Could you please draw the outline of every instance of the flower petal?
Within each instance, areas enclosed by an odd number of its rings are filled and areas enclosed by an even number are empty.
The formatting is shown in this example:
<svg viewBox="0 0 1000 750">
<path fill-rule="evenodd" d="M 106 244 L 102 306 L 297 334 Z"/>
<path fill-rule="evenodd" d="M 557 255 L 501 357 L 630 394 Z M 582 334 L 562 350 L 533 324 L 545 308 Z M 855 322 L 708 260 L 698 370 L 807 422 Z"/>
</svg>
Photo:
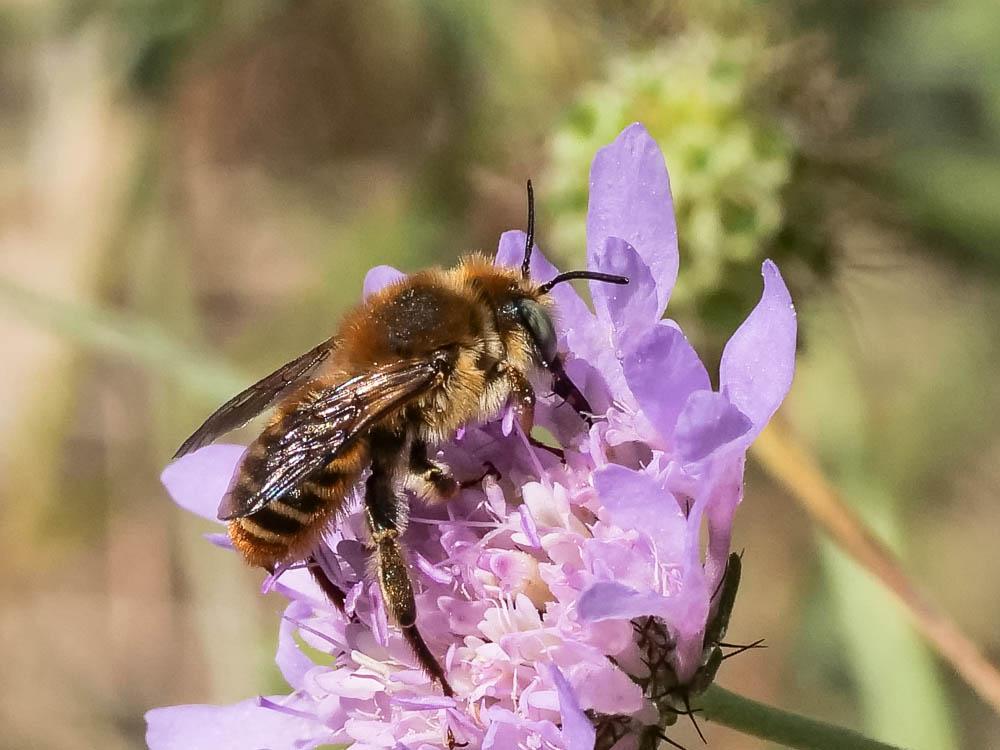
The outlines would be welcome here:
<svg viewBox="0 0 1000 750">
<path fill-rule="evenodd" d="M 264 747 L 270 750 L 290 750 L 315 746 L 324 729 L 318 722 L 260 706 L 256 698 L 228 706 L 184 705 L 154 709 L 146 713 L 147 729 L 146 740 L 149 750 L 257 750 Z M 276 702 L 286 700 L 281 696 Z"/>
<path fill-rule="evenodd" d="M 393 267 L 388 265 L 379 265 L 370 269 L 366 275 L 363 285 L 363 299 L 365 299 L 389 285 L 405 277 L 404 273 Z"/>
<path fill-rule="evenodd" d="M 218 523 L 217 514 L 220 501 L 228 489 L 232 477 L 246 448 L 240 445 L 220 444 L 204 447 L 173 462 L 164 469 L 160 478 L 174 502 L 184 509 Z"/>
<path fill-rule="evenodd" d="M 619 340 L 627 336 L 634 338 L 656 323 L 663 311 L 658 308 L 657 288 L 649 267 L 629 243 L 617 237 L 608 237 L 593 259 L 597 271 L 629 277 L 629 285 L 620 285 L 591 281 L 590 288 L 595 310 L 599 319 L 613 326 Z"/>
<path fill-rule="evenodd" d="M 596 734 L 594 726 L 581 709 L 575 695 L 566 679 L 556 666 L 550 665 L 549 674 L 558 694 L 560 711 L 562 715 L 561 734 L 565 747 L 569 750 L 590 750 L 595 746 Z"/>
<path fill-rule="evenodd" d="M 748 418 L 728 401 L 725 396 L 711 391 L 698 391 L 690 395 L 676 422 L 675 437 L 675 449 L 678 457 L 684 464 L 701 462 L 724 447 L 737 442 L 742 448 L 750 444 L 749 434 L 753 426 Z"/>
<path fill-rule="evenodd" d="M 587 232 L 588 257 L 591 267 L 596 267 L 598 254 L 608 236 L 620 237 L 633 246 L 650 268 L 657 287 L 658 317 L 665 309 L 677 275 L 678 264 L 677 237 L 669 179 L 663 156 L 657 144 L 641 124 L 635 123 L 624 130 L 613 143 L 597 152 L 591 168 Z"/>
<path fill-rule="evenodd" d="M 735 406 L 751 419 L 754 437 L 762 430 L 787 394 L 794 374 L 797 325 L 795 310 L 788 291 L 776 265 L 767 259 L 763 265 L 764 288 L 760 302 L 728 341 L 722 356 L 720 370 L 720 389 Z"/>
<path fill-rule="evenodd" d="M 702 362 L 681 331 L 671 322 L 663 321 L 645 334 L 622 361 L 626 381 L 645 417 L 665 441 L 671 442 L 678 416 L 692 392 L 711 389 L 709 376 Z"/>
<path fill-rule="evenodd" d="M 515 723 L 493 721 L 490 725 L 483 741 L 483 750 L 503 750 L 516 747 L 520 742 L 522 738 L 523 732 L 519 730 Z"/>
<path fill-rule="evenodd" d="M 394 697 L 391 699 L 394 704 L 399 706 L 417 711 L 423 711 L 453 708 L 457 705 L 454 698 L 436 695 L 430 695 L 428 696 L 404 696 Z"/>
<path fill-rule="evenodd" d="M 724 573 L 731 545 L 732 527 L 736 509 L 742 500 L 745 453 L 741 452 L 727 458 L 714 467 L 713 475 L 703 490 L 707 497 L 705 513 L 708 523 L 708 541 L 704 569 L 713 591 Z"/>
<path fill-rule="evenodd" d="M 678 543 L 683 545 L 685 538 L 686 522 L 679 505 L 671 494 L 649 475 L 617 464 L 611 464 L 595 471 L 593 476 L 594 486 L 611 522 L 623 529 L 635 529 L 648 536 L 663 564 L 677 561 L 679 550 L 675 547 Z"/>
<path fill-rule="evenodd" d="M 592 325 L 569 330 L 567 334 L 567 346 L 572 355 L 565 364 L 566 371 L 571 381 L 583 392 L 596 414 L 604 414 L 615 399 L 628 404 L 632 400 L 623 375 L 620 361 L 609 339 L 609 330 L 595 321 Z"/>
<path fill-rule="evenodd" d="M 588 652 L 581 649 L 570 662 L 563 662 L 567 681 L 571 683 L 578 704 L 583 708 L 605 714 L 632 714 L 642 709 L 644 703 L 643 690 L 620 666 L 613 663 L 599 650 L 595 649 Z M 629 648 L 635 636 L 630 624 L 609 623 L 605 626 L 614 627 L 618 624 L 629 633 L 622 643 L 623 648 Z M 591 633 L 599 632 L 597 624 L 591 624 Z M 606 651 L 613 653 L 609 644 L 601 642 Z M 553 657 L 558 664 L 560 654 L 556 652 Z M 565 652 L 572 654 L 573 647 L 566 647 Z"/>
<path fill-rule="evenodd" d="M 293 689 L 301 688 L 305 674 L 315 666 L 311 658 L 303 652 L 295 638 L 295 633 L 297 629 L 297 622 L 310 614 L 312 609 L 307 603 L 300 601 L 292 601 L 286 609 L 279 626 L 278 645 L 275 660 L 284 678 Z"/>
<path fill-rule="evenodd" d="M 610 619 L 628 619 L 648 615 L 655 615 L 670 620 L 673 609 L 668 598 L 652 591 L 640 592 L 615 582 L 599 582 L 592 585 L 582 593 L 578 601 L 578 613 L 583 622 L 598 622 Z"/>
</svg>

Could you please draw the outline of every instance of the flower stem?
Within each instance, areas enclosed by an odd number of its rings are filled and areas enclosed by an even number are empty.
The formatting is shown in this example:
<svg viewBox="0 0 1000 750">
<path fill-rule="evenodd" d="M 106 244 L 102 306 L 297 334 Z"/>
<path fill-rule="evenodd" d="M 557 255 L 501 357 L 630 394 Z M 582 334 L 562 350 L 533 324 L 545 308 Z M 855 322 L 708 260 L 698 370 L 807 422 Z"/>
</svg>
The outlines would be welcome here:
<svg viewBox="0 0 1000 750">
<path fill-rule="evenodd" d="M 894 746 L 870 739 L 856 732 L 781 710 L 738 695 L 713 684 L 699 699 L 699 706 L 703 711 L 701 717 L 759 738 L 779 743 L 787 747 L 805 750 L 900 750 Z"/>
</svg>

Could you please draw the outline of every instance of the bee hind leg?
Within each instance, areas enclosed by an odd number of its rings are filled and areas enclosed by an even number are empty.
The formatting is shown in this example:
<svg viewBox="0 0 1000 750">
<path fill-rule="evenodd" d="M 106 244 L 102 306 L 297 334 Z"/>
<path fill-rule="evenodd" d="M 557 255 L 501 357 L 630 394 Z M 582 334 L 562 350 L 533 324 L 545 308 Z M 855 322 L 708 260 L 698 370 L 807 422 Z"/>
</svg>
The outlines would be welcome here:
<svg viewBox="0 0 1000 750">
<path fill-rule="evenodd" d="M 346 615 L 345 603 L 346 601 L 346 594 L 329 576 L 315 555 L 311 555 L 306 561 L 308 570 L 317 584 L 330 601 L 334 604 L 341 613 Z"/>
<path fill-rule="evenodd" d="M 405 525 L 405 507 L 393 488 L 393 469 L 404 442 L 393 435 L 373 436 L 371 474 L 366 483 L 365 501 L 367 522 L 374 552 L 374 571 L 381 590 L 388 616 L 397 624 L 421 667 L 431 678 L 439 683 L 445 695 L 453 696 L 454 692 L 447 680 L 443 668 L 428 647 L 416 625 L 417 613 L 412 585 L 400 537 Z"/>
<path fill-rule="evenodd" d="M 337 608 L 340 612 L 346 615 L 345 605 L 346 599 L 346 594 L 338 585 L 331 580 L 315 555 L 311 555 L 304 560 L 306 567 L 317 584 L 326 596 Z M 274 576 L 279 567 L 275 564 L 266 564 L 261 566 L 269 575 Z"/>
</svg>

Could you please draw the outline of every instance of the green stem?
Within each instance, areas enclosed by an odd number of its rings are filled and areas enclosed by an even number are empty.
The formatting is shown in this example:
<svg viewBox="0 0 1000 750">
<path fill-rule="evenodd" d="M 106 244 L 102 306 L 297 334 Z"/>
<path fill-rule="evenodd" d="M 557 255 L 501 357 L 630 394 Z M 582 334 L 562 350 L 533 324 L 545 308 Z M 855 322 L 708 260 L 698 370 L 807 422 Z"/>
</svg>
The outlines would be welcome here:
<svg viewBox="0 0 1000 750">
<path fill-rule="evenodd" d="M 702 716 L 706 719 L 759 738 L 779 743 L 788 747 L 806 750 L 900 750 L 896 747 L 870 739 L 856 732 L 797 715 L 742 697 L 713 684 L 699 699 L 699 708 L 703 709 Z"/>
</svg>

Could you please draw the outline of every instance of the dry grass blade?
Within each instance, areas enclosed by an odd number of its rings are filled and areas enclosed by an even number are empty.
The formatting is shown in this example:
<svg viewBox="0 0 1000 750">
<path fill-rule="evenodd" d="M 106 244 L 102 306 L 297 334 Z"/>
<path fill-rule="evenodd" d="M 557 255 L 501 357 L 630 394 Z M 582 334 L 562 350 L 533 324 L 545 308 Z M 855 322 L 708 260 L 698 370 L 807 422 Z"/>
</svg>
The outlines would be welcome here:
<svg viewBox="0 0 1000 750">
<path fill-rule="evenodd" d="M 984 657 L 977 645 L 962 632 L 957 625 L 919 590 L 903 571 L 896 555 L 870 531 L 827 479 L 813 456 L 783 420 L 775 418 L 754 443 L 753 453 L 762 466 L 796 498 L 842 549 L 885 585 L 901 603 L 919 631 L 937 652 L 973 689 L 987 703 L 1000 714 L 1000 671 Z"/>
</svg>

